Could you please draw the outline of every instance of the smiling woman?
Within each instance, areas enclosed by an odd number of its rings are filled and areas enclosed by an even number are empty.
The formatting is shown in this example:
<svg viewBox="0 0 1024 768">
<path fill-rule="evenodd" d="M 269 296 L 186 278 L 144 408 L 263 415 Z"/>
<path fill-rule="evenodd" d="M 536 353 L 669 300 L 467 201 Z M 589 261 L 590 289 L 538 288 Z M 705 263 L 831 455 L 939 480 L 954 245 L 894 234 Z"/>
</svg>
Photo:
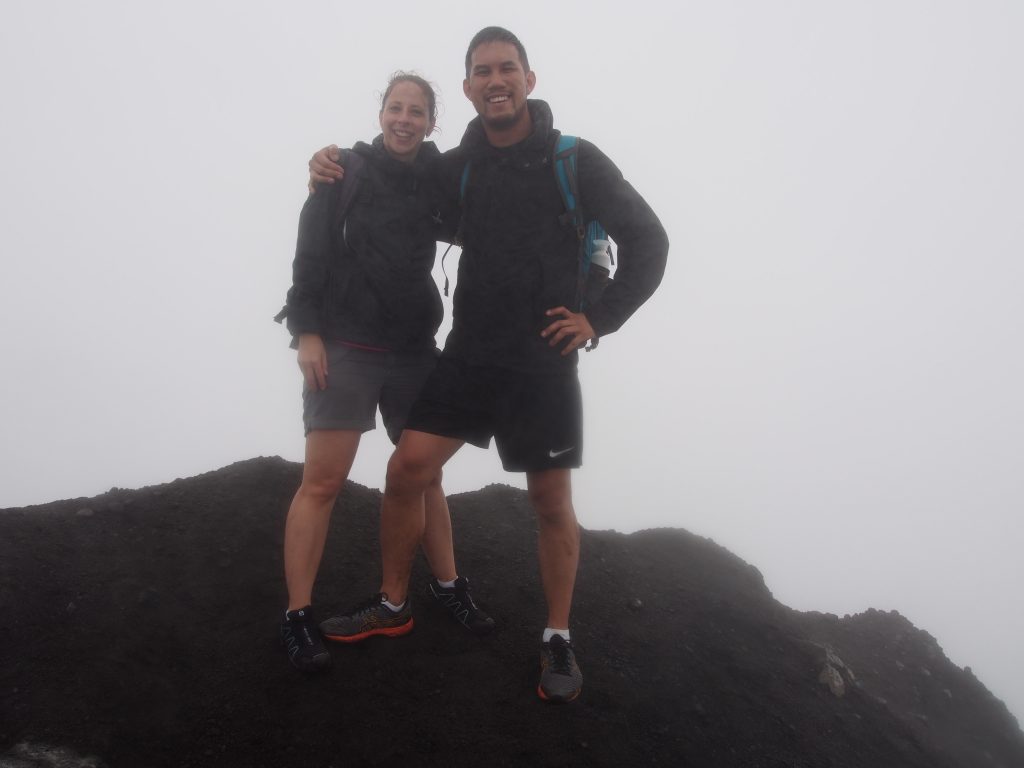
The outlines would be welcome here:
<svg viewBox="0 0 1024 768">
<path fill-rule="evenodd" d="M 301 214 L 291 290 L 281 317 L 286 317 L 304 380 L 303 406 L 306 446 L 303 479 L 288 511 L 284 545 L 285 573 L 289 598 L 280 634 L 292 664 L 305 672 L 326 668 L 331 662 L 312 614 L 312 590 L 323 553 L 332 509 L 353 464 L 362 434 L 374 428 L 379 407 L 390 440 L 397 443 L 412 404 L 436 362 L 435 336 L 443 311 L 432 273 L 439 219 L 424 176 L 427 163 L 439 151 L 424 139 L 435 129 L 436 99 L 430 83 L 416 75 L 400 72 L 391 77 L 378 113 L 382 133 L 370 144 L 358 143 L 344 155 L 351 177 L 320 190 L 312 189 Z M 423 496 L 426 521 L 423 548 L 437 582 L 430 585 L 437 600 L 456 594 L 455 603 L 470 604 L 466 580 L 457 580 L 449 513 L 438 473 Z M 394 604 L 381 594 L 365 612 L 374 614 L 374 630 L 364 634 L 401 635 L 413 628 L 408 602 L 398 595 Z M 460 617 L 465 627 L 486 632 L 491 621 L 473 606 L 473 614 Z"/>
</svg>

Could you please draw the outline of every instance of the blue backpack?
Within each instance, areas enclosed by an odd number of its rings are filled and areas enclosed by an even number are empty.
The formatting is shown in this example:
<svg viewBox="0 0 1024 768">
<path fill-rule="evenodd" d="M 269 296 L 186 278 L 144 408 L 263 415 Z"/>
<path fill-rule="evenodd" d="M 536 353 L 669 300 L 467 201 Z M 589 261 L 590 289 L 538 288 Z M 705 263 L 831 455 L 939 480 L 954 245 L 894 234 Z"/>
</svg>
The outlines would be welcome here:
<svg viewBox="0 0 1024 768">
<path fill-rule="evenodd" d="M 566 210 L 560 220 L 575 227 L 579 243 L 578 262 L 579 262 L 576 304 L 579 312 L 596 303 L 610 278 L 608 269 L 601 264 L 594 265 L 594 255 L 606 248 L 610 263 L 615 264 L 605 228 L 595 219 L 587 219 L 579 203 L 579 187 L 577 167 L 579 139 L 573 136 L 560 135 L 553 152 L 553 166 L 556 179 Z"/>
</svg>

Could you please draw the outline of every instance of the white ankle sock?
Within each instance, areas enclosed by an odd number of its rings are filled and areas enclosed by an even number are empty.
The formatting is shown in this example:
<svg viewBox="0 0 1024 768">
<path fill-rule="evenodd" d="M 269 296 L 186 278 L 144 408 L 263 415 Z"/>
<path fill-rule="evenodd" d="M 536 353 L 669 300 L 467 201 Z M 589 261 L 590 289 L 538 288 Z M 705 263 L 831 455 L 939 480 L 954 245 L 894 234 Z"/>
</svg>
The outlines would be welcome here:
<svg viewBox="0 0 1024 768">
<path fill-rule="evenodd" d="M 446 589 L 451 589 L 455 587 L 456 580 L 447 581 L 443 581 L 439 579 L 436 579 L 437 583 L 442 587 Z"/>
<path fill-rule="evenodd" d="M 570 642 L 570 633 L 568 629 L 558 629 L 549 627 L 544 630 L 542 641 L 544 643 L 548 643 L 554 635 L 561 635 L 565 641 Z"/>
<path fill-rule="evenodd" d="M 395 613 L 397 613 L 403 609 L 405 605 L 405 601 L 397 605 L 387 600 L 383 600 L 382 603 L 390 610 Z"/>
</svg>

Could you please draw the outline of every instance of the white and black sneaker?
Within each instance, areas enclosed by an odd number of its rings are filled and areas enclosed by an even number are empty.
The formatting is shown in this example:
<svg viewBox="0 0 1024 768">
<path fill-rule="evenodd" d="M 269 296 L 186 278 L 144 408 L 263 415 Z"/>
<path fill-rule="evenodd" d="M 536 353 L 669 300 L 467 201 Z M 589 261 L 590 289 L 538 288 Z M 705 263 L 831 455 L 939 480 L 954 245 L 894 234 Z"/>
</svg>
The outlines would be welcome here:
<svg viewBox="0 0 1024 768">
<path fill-rule="evenodd" d="M 495 625 L 494 620 L 478 607 L 470 594 L 468 580 L 464 577 L 458 577 L 451 588 L 443 587 L 436 579 L 431 579 L 428 585 L 428 592 L 438 605 L 446 609 L 454 620 L 476 634 L 486 634 L 492 631 Z"/>
<path fill-rule="evenodd" d="M 312 615 L 311 606 L 306 607 L 286 612 L 286 617 L 280 626 L 280 637 L 292 665 L 304 672 L 317 672 L 328 668 L 332 662 Z"/>
</svg>

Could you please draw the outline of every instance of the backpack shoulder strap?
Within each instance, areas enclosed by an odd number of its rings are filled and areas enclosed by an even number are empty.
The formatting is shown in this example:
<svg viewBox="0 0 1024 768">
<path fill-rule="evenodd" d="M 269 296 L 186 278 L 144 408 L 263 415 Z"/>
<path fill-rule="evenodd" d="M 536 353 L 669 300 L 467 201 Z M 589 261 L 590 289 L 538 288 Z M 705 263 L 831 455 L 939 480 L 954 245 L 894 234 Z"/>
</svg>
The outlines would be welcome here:
<svg viewBox="0 0 1024 768">
<path fill-rule="evenodd" d="M 552 164 L 557 184 L 566 209 L 567 223 L 572 223 L 576 228 L 580 237 L 583 238 L 583 218 L 579 206 L 579 190 L 577 168 L 577 160 L 579 145 L 578 137 L 562 134 L 558 138 L 553 149 Z"/>
<path fill-rule="evenodd" d="M 462 172 L 460 181 L 459 198 L 460 207 L 464 204 L 466 188 L 468 183 L 470 169 L 470 161 L 467 159 Z"/>
</svg>

